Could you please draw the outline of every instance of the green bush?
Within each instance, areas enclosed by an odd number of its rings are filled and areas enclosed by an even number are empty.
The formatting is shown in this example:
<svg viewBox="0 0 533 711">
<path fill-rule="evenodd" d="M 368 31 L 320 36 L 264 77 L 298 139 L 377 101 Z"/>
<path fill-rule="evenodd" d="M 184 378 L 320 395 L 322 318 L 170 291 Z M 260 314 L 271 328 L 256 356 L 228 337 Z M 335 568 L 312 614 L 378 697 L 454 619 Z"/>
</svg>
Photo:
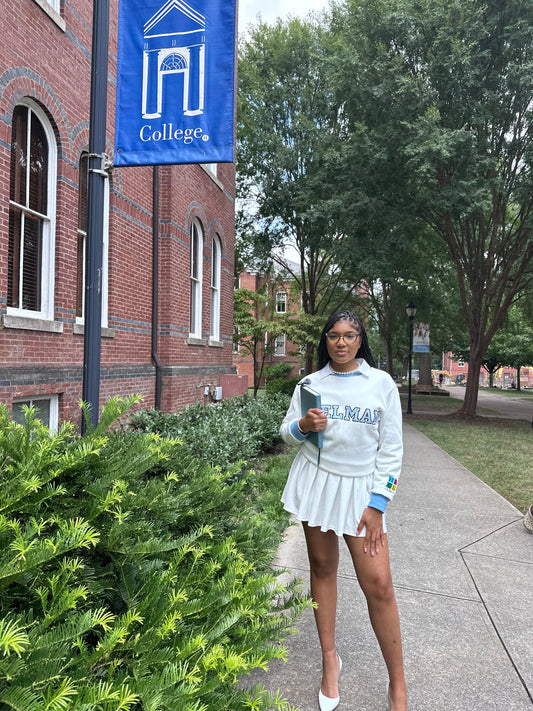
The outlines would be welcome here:
<svg viewBox="0 0 533 711">
<path fill-rule="evenodd" d="M 130 425 L 135 431 L 157 433 L 165 437 L 179 438 L 186 444 L 193 455 L 203 459 L 212 465 L 227 469 L 239 461 L 248 461 L 261 453 L 271 451 L 280 440 L 279 427 L 289 405 L 289 399 L 284 394 L 274 394 L 258 399 L 245 395 L 226 399 L 216 404 L 204 406 L 198 403 L 185 408 L 180 412 L 167 414 L 153 409 L 139 411 L 130 417 Z"/>
<path fill-rule="evenodd" d="M 267 382 L 265 388 L 267 394 L 283 394 L 291 396 L 300 378 L 276 378 Z"/>
<path fill-rule="evenodd" d="M 267 381 L 277 379 L 287 379 L 292 371 L 294 367 L 291 363 L 282 362 L 275 365 L 266 365 L 263 370 L 263 375 Z"/>
<path fill-rule="evenodd" d="M 285 590 L 268 570 L 284 523 L 280 508 L 276 509 L 271 496 L 265 514 L 255 496 L 262 488 L 251 471 L 236 478 L 202 462 L 177 440 L 109 428 L 136 399 L 110 401 L 104 410 L 99 424 L 80 439 L 70 423 L 54 435 L 27 411 L 24 427 L 9 421 L 6 408 L 0 407 L 0 695 L 0 709 L 23 711 L 235 711 L 241 709 L 289 708 L 259 687 L 247 691 L 236 687 L 235 680 L 257 667 L 265 667 L 272 658 L 286 656 L 280 641 L 289 633 L 296 615 L 308 604 L 293 585 Z"/>
</svg>

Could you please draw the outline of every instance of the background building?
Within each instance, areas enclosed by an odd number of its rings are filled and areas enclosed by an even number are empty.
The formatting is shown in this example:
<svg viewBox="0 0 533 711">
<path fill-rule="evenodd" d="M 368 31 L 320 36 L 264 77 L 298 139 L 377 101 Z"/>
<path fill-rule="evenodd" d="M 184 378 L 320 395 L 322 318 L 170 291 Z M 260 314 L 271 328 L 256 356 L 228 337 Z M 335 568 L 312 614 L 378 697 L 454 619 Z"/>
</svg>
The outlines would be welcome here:
<svg viewBox="0 0 533 711">
<path fill-rule="evenodd" d="M 266 308 L 261 308 L 261 314 L 255 314 L 259 317 L 274 320 L 278 317 L 282 317 L 290 313 L 299 314 L 300 305 L 291 295 L 290 283 L 272 275 L 249 271 L 244 271 L 239 274 L 238 283 L 239 288 L 246 289 L 252 292 L 264 292 L 267 300 Z M 270 366 L 288 362 L 293 368 L 288 377 L 295 377 L 299 375 L 302 363 L 298 345 L 289 340 L 286 334 L 282 333 L 277 336 L 265 359 L 265 365 Z M 253 358 L 246 348 L 237 345 L 234 349 L 234 361 L 239 375 L 247 377 L 249 386 L 254 384 L 254 365 Z M 267 338 L 266 330 L 262 341 L 266 344 Z M 262 377 L 260 384 L 264 384 L 266 378 Z M 262 359 L 262 352 L 257 356 Z"/>
<path fill-rule="evenodd" d="M 455 356 L 450 352 L 443 354 L 443 368 L 451 374 L 447 380 L 455 384 L 465 385 L 468 378 L 468 362 Z M 493 379 L 493 386 L 503 388 L 515 387 L 518 381 L 517 376 L 517 369 L 509 367 L 501 367 L 495 373 Z M 520 384 L 521 388 L 533 388 L 533 367 L 522 367 L 520 370 Z M 489 387 L 489 373 L 482 367 L 480 374 L 480 386 Z"/>
<path fill-rule="evenodd" d="M 89 136 L 92 0 L 21 0 L 3 9 L 0 21 L 3 40 L 0 51 L 0 397 L 18 417 L 23 404 L 35 403 L 52 426 L 62 419 L 77 419 L 82 389 L 84 314 L 84 253 L 87 230 L 87 157 Z M 244 389 L 232 363 L 233 257 L 234 223 L 234 164 L 115 168 L 109 162 L 103 225 L 104 241 L 101 378 L 101 403 L 115 395 L 142 393 L 145 407 L 155 405 L 156 369 L 159 373 L 161 409 L 169 411 L 199 399 L 205 402 Z M 107 153 L 112 156 L 115 106 L 118 0 L 111 0 L 107 128 Z M 154 238 L 159 248 L 159 267 L 153 274 L 152 261 Z M 160 302 L 156 320 L 151 317 L 154 293 Z"/>
</svg>

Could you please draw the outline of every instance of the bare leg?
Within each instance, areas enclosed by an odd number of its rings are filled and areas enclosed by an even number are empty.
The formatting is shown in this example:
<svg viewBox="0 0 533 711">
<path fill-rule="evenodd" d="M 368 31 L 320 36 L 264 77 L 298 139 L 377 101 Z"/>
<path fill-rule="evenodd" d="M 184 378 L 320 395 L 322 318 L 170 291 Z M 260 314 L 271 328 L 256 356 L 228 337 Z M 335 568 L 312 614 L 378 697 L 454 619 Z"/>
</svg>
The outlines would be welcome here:
<svg viewBox="0 0 533 711">
<path fill-rule="evenodd" d="M 319 527 L 309 527 L 306 521 L 302 523 L 306 539 L 310 568 L 311 595 L 317 607 L 314 611 L 316 624 L 322 653 L 323 674 L 321 688 L 323 694 L 331 698 L 338 697 L 338 685 L 339 667 L 335 647 L 335 629 L 337 594 L 337 572 L 339 556 L 338 537 L 333 531 L 322 532 Z"/>
<path fill-rule="evenodd" d="M 353 561 L 356 574 L 367 601 L 371 623 L 379 643 L 389 673 L 390 685 L 389 697 L 392 711 L 407 711 L 407 695 L 404 671 L 399 617 L 390 568 L 388 542 L 379 548 L 379 553 L 373 556 L 363 552 L 364 539 L 346 535 L 344 535 Z"/>
</svg>

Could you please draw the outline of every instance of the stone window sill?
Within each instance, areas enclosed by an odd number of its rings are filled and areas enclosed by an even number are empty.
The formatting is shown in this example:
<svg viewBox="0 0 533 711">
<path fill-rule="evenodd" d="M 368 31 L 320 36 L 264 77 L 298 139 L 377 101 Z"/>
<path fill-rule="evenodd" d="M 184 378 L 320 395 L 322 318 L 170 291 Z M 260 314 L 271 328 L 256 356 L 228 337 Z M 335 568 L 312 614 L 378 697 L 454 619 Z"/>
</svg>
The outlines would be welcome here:
<svg viewBox="0 0 533 711">
<path fill-rule="evenodd" d="M 101 327 L 101 337 L 106 338 L 114 338 L 116 333 L 115 329 L 106 327 Z M 75 323 L 73 326 L 73 334 L 78 335 L 84 335 L 85 331 L 84 324 Z"/>
<path fill-rule="evenodd" d="M 206 339 L 200 338 L 199 337 L 189 336 L 187 340 L 187 344 L 190 345 L 205 346 L 207 342 Z"/>
<path fill-rule="evenodd" d="M 8 328 L 28 330 L 43 331 L 53 333 L 63 333 L 63 323 L 61 322 L 31 317 L 17 315 L 5 314 L 1 318 L 1 323 L 4 328 Z"/>
</svg>

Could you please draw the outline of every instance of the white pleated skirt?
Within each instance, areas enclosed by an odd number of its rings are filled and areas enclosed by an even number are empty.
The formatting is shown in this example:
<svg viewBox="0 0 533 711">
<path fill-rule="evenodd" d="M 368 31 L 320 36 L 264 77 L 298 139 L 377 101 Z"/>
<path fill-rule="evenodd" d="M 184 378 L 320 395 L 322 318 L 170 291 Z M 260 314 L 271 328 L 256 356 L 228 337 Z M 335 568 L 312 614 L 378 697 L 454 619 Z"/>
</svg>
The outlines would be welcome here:
<svg viewBox="0 0 533 711">
<path fill-rule="evenodd" d="M 299 452 L 293 462 L 281 499 L 285 509 L 296 516 L 301 521 L 308 522 L 309 526 L 318 527 L 324 532 L 332 530 L 339 536 L 345 535 L 356 536 L 357 527 L 364 511 L 369 502 L 373 483 L 373 475 L 353 477 L 334 474 L 318 467 Z M 364 526 L 360 534 L 360 538 L 366 534 Z M 385 515 L 383 521 L 384 532 L 386 532 Z"/>
</svg>

